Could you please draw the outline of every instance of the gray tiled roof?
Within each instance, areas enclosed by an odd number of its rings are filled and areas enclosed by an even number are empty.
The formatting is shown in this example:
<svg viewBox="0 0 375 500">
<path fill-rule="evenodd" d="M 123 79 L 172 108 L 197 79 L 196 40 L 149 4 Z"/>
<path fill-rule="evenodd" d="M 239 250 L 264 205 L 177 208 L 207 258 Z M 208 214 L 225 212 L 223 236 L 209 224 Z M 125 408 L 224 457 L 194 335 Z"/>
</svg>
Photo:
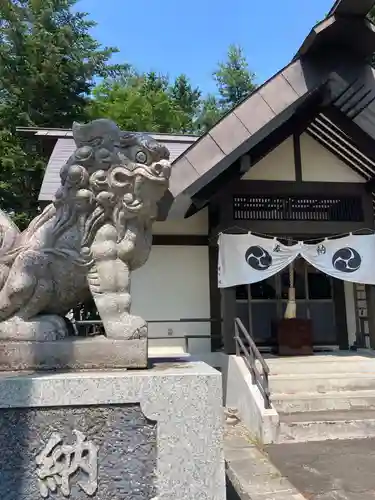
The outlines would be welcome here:
<svg viewBox="0 0 375 500">
<path fill-rule="evenodd" d="M 59 137 L 57 141 L 47 166 L 39 195 L 39 201 L 52 201 L 59 186 L 60 182 L 59 173 L 61 168 L 75 150 L 75 144 L 72 138 L 72 132 L 65 130 L 46 130 L 35 130 L 35 135 L 42 136 L 55 136 Z M 149 134 L 157 140 L 165 145 L 169 149 L 171 157 L 172 162 L 185 151 L 198 138 L 190 135 L 189 136 L 166 134 Z"/>
</svg>

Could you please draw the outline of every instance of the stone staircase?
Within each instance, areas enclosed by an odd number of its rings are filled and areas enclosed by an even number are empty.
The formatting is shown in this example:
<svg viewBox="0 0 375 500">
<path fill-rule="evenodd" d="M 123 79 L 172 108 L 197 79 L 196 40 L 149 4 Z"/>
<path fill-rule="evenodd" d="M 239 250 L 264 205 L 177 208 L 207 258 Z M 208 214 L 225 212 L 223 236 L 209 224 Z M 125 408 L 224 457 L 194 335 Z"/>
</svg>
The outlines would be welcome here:
<svg viewBox="0 0 375 500">
<path fill-rule="evenodd" d="M 281 417 L 278 432 L 278 442 L 293 442 L 322 441 L 330 439 L 350 439 L 375 437 L 375 354 L 371 350 L 356 353 L 346 352 L 329 353 L 307 357 L 299 357 L 281 358 L 271 357 L 266 360 L 270 368 L 270 387 L 273 405 Z"/>
</svg>

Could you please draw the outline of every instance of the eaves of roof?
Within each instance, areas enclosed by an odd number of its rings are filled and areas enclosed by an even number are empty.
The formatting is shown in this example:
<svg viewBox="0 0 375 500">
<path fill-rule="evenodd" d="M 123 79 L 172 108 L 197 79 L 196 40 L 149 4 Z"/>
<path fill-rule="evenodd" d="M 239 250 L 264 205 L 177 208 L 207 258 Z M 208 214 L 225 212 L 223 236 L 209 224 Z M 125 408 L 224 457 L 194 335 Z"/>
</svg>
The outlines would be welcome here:
<svg viewBox="0 0 375 500">
<path fill-rule="evenodd" d="M 17 127 L 16 130 L 19 134 L 20 133 L 37 136 L 47 136 L 59 138 L 70 137 L 74 137 L 71 129 L 50 128 L 28 127 Z M 146 132 L 141 132 L 153 137 L 155 140 L 159 140 L 163 142 L 177 142 L 186 143 L 194 142 L 199 136 L 191 134 L 182 134 L 162 133 Z"/>
</svg>

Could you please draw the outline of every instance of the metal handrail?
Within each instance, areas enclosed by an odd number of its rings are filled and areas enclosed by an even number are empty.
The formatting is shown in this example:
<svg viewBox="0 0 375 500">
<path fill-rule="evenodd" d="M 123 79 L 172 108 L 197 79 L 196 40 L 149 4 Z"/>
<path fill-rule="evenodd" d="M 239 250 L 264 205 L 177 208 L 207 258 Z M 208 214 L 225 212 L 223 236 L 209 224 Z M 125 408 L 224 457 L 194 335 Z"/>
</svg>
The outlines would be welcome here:
<svg viewBox="0 0 375 500">
<path fill-rule="evenodd" d="M 271 408 L 271 401 L 269 387 L 269 373 L 270 371 L 268 365 L 259 351 L 254 341 L 239 318 L 235 318 L 235 331 L 236 355 L 243 357 L 245 363 L 251 374 L 252 380 L 252 384 L 257 386 L 263 398 L 265 408 L 267 409 Z M 262 370 L 261 372 L 258 370 L 257 361 L 260 363 Z"/>
</svg>

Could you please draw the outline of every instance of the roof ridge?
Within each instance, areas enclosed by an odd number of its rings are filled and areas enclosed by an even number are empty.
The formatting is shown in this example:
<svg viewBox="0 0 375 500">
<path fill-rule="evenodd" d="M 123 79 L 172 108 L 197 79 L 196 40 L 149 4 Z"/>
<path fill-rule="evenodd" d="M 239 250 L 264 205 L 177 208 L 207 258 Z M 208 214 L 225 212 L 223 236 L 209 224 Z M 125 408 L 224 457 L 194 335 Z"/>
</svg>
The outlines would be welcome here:
<svg viewBox="0 0 375 500">
<path fill-rule="evenodd" d="M 375 0 L 336 0 L 330 10 L 326 17 L 329 17 L 336 14 L 341 15 L 347 16 L 351 16 L 366 17 L 375 4 Z"/>
<path fill-rule="evenodd" d="M 171 133 L 163 132 L 158 132 L 136 131 L 131 131 L 132 133 L 147 134 L 145 135 L 165 137 L 171 136 L 183 139 L 194 138 L 199 138 L 200 135 L 190 133 L 188 134 L 169 132 Z M 30 132 L 46 131 L 66 133 L 72 133 L 72 129 L 66 128 L 42 127 L 16 127 L 17 132 Z"/>
</svg>

